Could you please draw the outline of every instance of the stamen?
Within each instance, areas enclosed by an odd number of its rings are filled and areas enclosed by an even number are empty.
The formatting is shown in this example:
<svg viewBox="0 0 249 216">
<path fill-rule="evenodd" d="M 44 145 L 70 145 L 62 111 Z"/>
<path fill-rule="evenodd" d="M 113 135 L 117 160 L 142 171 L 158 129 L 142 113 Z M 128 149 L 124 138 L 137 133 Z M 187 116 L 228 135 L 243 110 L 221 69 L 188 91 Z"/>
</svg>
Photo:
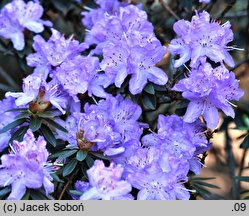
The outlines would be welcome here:
<svg viewBox="0 0 249 216">
<path fill-rule="evenodd" d="M 227 102 L 234 107 L 237 108 L 237 105 L 233 104 L 233 103 L 226 99 Z"/>
</svg>

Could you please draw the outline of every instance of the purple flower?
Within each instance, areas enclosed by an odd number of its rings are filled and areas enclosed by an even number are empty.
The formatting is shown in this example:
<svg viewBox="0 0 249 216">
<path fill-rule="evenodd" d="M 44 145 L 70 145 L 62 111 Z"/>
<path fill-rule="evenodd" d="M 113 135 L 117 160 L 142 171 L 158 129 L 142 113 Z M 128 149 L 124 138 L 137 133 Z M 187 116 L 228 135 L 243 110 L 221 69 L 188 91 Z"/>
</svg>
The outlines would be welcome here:
<svg viewBox="0 0 249 216">
<path fill-rule="evenodd" d="M 186 200 L 190 198 L 190 195 L 188 191 L 182 184 L 182 182 L 186 181 L 186 177 L 188 169 L 188 165 L 185 163 L 175 163 L 172 159 L 170 162 L 171 168 L 170 172 L 164 172 L 160 169 L 158 167 L 154 167 L 144 172 L 137 172 L 129 175 L 128 180 L 133 186 L 139 190 L 137 197 L 138 200 L 174 200 L 178 199 L 182 200 Z"/>
<path fill-rule="evenodd" d="M 235 78 L 235 74 L 233 72 L 229 72 L 223 65 L 213 69 L 209 63 L 205 63 L 204 65 L 199 66 L 199 68 L 192 70 L 189 77 L 179 81 L 179 83 L 175 85 L 174 90 L 183 92 L 182 96 L 190 101 L 186 112 L 184 117 L 184 121 L 191 123 L 197 120 L 201 116 L 203 116 L 209 128 L 216 128 L 219 120 L 218 109 L 221 109 L 225 114 L 234 118 L 234 111 L 231 105 L 230 100 L 234 100 L 238 101 L 243 95 L 243 91 L 239 87 L 239 81 Z"/>
<path fill-rule="evenodd" d="M 15 102 L 17 106 L 23 105 L 27 104 L 32 101 L 35 100 L 39 93 L 39 91 L 41 84 L 42 81 L 41 78 L 33 75 L 30 75 L 24 79 L 23 80 L 23 84 L 22 89 L 23 87 L 23 92 L 17 93 L 8 92 L 6 93 L 6 97 L 12 96 L 11 97 L 17 98 Z"/>
<path fill-rule="evenodd" d="M 38 112 L 42 112 L 48 108 L 49 108 L 50 104 L 51 104 L 58 109 L 59 109 L 64 115 L 66 106 L 67 106 L 68 100 L 67 96 L 58 82 L 54 79 L 48 83 L 44 81 L 41 77 L 42 76 L 36 76 L 35 74 L 31 74 L 23 80 L 23 92 L 18 93 L 8 92 L 6 93 L 6 97 L 12 97 L 17 98 L 15 102 L 17 106 L 29 104 L 30 106 L 31 111 Z"/>
<path fill-rule="evenodd" d="M 138 123 L 138 120 L 141 114 L 141 108 L 128 99 L 123 99 L 120 95 L 116 97 L 108 96 L 106 100 L 102 100 L 96 105 L 85 104 L 85 113 L 73 113 L 63 124 L 68 131 L 67 135 L 63 133 L 58 132 L 58 137 L 69 141 L 69 148 L 78 148 L 96 151 L 102 151 L 106 155 L 111 156 L 119 154 L 126 150 L 125 145 L 126 142 L 134 141 L 135 142 L 139 140 L 144 127 L 147 127 L 147 124 Z"/>
<path fill-rule="evenodd" d="M 41 136 L 36 140 L 31 130 L 29 129 L 24 137 L 24 139 L 22 142 L 14 141 L 13 143 L 12 150 L 13 150 L 10 154 L 6 154 L 1 157 L 2 164 L 0 168 L 0 172 L 1 176 L 0 185 L 4 187 L 11 184 L 12 190 L 8 198 L 10 200 L 17 200 L 22 198 L 26 191 L 26 188 L 38 189 L 43 185 L 47 194 L 53 192 L 54 186 L 52 182 L 51 183 L 52 178 L 49 174 L 45 166 L 47 161 L 48 156 L 48 152 L 46 149 L 46 141 Z"/>
<path fill-rule="evenodd" d="M 40 4 L 36 2 L 30 1 L 26 3 L 22 0 L 14 0 L 10 3 L 5 5 L 0 14 L 0 36 L 1 36 L 12 41 L 15 49 L 19 50 L 23 49 L 25 44 L 23 31 L 26 28 L 36 33 L 41 33 L 44 29 L 44 25 L 51 27 L 52 23 L 49 21 L 45 21 L 41 20 L 43 12 L 43 8 Z"/>
<path fill-rule="evenodd" d="M 108 86 L 110 82 L 105 74 L 99 72 L 99 61 L 97 57 L 88 56 L 86 57 L 80 55 L 75 57 L 71 61 L 66 61 L 59 66 L 54 73 L 55 76 L 60 83 L 63 87 L 65 91 L 67 91 L 69 95 L 73 97 L 75 101 L 79 101 L 77 96 L 79 93 L 84 94 L 87 90 L 89 96 L 94 95 L 100 97 L 106 97 L 107 93 L 103 89 Z"/>
<path fill-rule="evenodd" d="M 170 52 L 174 55 L 180 55 L 180 58 L 175 61 L 175 67 L 179 67 L 189 60 L 191 60 L 190 66 L 197 68 L 199 64 L 204 61 L 208 58 L 216 63 L 220 62 L 222 63 L 223 61 L 233 68 L 234 62 L 228 51 L 234 48 L 226 45 L 233 40 L 233 34 L 230 23 L 227 22 L 221 25 L 217 22 L 210 22 L 210 15 L 205 11 L 201 12 L 199 15 L 196 11 L 196 15 L 192 17 L 191 22 L 183 20 L 180 20 L 174 24 L 174 30 L 177 34 L 177 38 L 172 40 L 169 46 Z"/>
<path fill-rule="evenodd" d="M 18 115 L 14 112 L 5 112 L 8 110 L 12 109 L 17 108 L 15 104 L 15 100 L 12 98 L 8 98 L 6 99 L 0 100 L 0 107 L 2 108 L 0 112 L 1 117 L 0 126 L 0 130 L 5 126 L 14 121 L 12 120 Z M 0 135 L 0 152 L 8 146 L 8 143 L 11 137 L 11 131 L 6 131 L 8 132 L 2 133 Z"/>
<path fill-rule="evenodd" d="M 71 60 L 73 58 L 78 55 L 83 51 L 88 48 L 88 45 L 84 43 L 80 43 L 71 37 L 67 39 L 56 30 L 51 28 L 52 35 L 47 42 L 39 35 L 34 37 L 34 42 L 33 47 L 36 52 L 27 56 L 27 64 L 32 67 L 35 67 L 34 73 L 43 74 L 41 75 L 47 77 L 48 73 L 51 73 L 52 67 L 56 67 L 60 65 L 67 60 Z"/>
<path fill-rule="evenodd" d="M 206 4 L 210 3 L 210 0 L 199 0 L 200 3 L 205 3 Z"/>
<path fill-rule="evenodd" d="M 152 133 L 147 135 L 142 138 L 142 144 L 148 148 L 153 148 L 160 149 L 161 153 L 160 159 L 158 161 L 161 167 L 165 172 L 168 171 L 168 167 L 170 166 L 169 158 L 173 158 L 177 163 L 182 161 L 190 165 L 190 169 L 197 174 L 199 174 L 201 168 L 201 164 L 199 160 L 198 155 L 203 153 L 209 149 L 210 145 L 207 140 L 203 134 L 205 130 L 205 125 L 198 121 L 194 123 L 190 124 L 185 122 L 179 117 L 175 115 L 167 116 L 159 115 L 158 122 L 158 133 Z"/>
<path fill-rule="evenodd" d="M 123 177 L 135 188 L 139 190 L 137 199 L 142 200 L 164 200 L 189 199 L 190 195 L 188 190 L 184 187 L 183 183 L 188 181 L 188 174 L 190 170 L 197 174 L 200 172 L 202 165 L 198 156 L 209 149 L 210 145 L 204 135 L 205 125 L 199 121 L 191 124 L 185 122 L 179 117 L 175 115 L 167 116 L 159 115 L 158 124 L 158 132 L 145 135 L 142 139 L 142 145 L 138 142 L 133 142 L 131 141 L 124 144 L 126 151 L 111 158 L 113 161 L 120 164 L 124 167 Z"/>
<path fill-rule="evenodd" d="M 122 199 L 120 198 L 127 196 L 131 190 L 132 189 L 130 184 L 126 181 L 121 179 L 122 177 L 123 169 L 121 165 L 116 165 L 112 162 L 109 167 L 105 167 L 104 163 L 100 160 L 96 160 L 93 166 L 87 172 L 91 188 L 86 191 L 80 198 L 80 200 L 100 199 L 105 200 L 113 200 L 118 198 Z"/>
<path fill-rule="evenodd" d="M 89 12 L 82 12 L 83 17 L 84 16 L 82 20 L 83 25 L 87 28 L 90 29 L 94 26 L 95 23 L 104 18 L 106 13 L 111 14 L 115 14 L 119 9 L 122 5 L 125 5 L 125 3 L 121 3 L 117 0 L 95 0 L 96 4 L 97 4 L 101 7 L 100 8 L 94 9 L 88 8 L 86 7 L 87 10 L 89 10 Z"/>
<path fill-rule="evenodd" d="M 89 44 L 97 44 L 96 50 L 92 51 L 98 54 L 103 54 L 103 60 L 100 64 L 101 68 L 112 82 L 119 88 L 120 88 L 127 76 L 132 75 L 129 83 L 129 89 L 132 94 L 137 94 L 141 92 L 148 81 L 150 81 L 159 85 L 163 85 L 167 83 L 168 78 L 165 72 L 155 66 L 164 56 L 166 52 L 166 48 L 160 43 L 153 32 L 153 26 L 147 19 L 147 14 L 136 6 L 132 5 L 129 5 L 125 7 L 120 7 L 115 14 L 110 14 L 106 13 L 102 18 L 96 21 L 89 32 L 87 33 L 85 41 Z"/>
</svg>

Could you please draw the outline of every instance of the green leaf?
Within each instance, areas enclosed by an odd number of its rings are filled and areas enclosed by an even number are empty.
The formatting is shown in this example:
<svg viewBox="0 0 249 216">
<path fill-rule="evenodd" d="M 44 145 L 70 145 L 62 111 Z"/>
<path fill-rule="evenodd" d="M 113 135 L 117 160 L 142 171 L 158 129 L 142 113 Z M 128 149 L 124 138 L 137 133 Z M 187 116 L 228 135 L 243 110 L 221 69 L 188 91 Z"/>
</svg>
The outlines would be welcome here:
<svg viewBox="0 0 249 216">
<path fill-rule="evenodd" d="M 180 0 L 180 5 L 187 8 L 188 10 L 192 10 L 193 5 L 191 1 L 189 0 Z"/>
<path fill-rule="evenodd" d="M 75 190 L 69 190 L 70 194 L 78 196 L 80 196 L 84 193 L 83 192 Z"/>
<path fill-rule="evenodd" d="M 22 112 L 14 118 L 17 120 L 20 119 L 25 119 L 30 116 L 30 113 L 27 111 L 23 111 L 25 112 Z"/>
<path fill-rule="evenodd" d="M 56 139 L 54 135 L 50 129 L 50 128 L 45 125 L 42 125 L 40 129 L 42 133 L 45 138 L 52 146 L 56 147 Z"/>
<path fill-rule="evenodd" d="M 11 188 L 10 187 L 6 187 L 1 190 L 0 191 L 0 197 L 2 197 L 10 193 L 11 192 Z"/>
<path fill-rule="evenodd" d="M 14 108 L 16 109 L 12 109 L 5 111 L 5 113 L 10 112 L 17 112 L 28 111 L 28 109 L 26 108 Z"/>
<path fill-rule="evenodd" d="M 245 124 L 248 130 L 249 128 L 249 117 L 247 115 L 243 115 L 242 117 L 243 121 Z"/>
<path fill-rule="evenodd" d="M 94 152 L 90 152 L 91 154 L 92 155 L 96 157 L 97 158 L 104 160 L 106 160 L 110 161 L 112 159 L 108 157 L 103 155 L 103 154 L 98 153 Z"/>
<path fill-rule="evenodd" d="M 153 84 L 149 83 L 145 86 L 144 91 L 147 92 L 149 94 L 154 95 L 155 93 L 154 87 Z"/>
<path fill-rule="evenodd" d="M 195 181 L 195 185 L 201 185 L 206 187 L 220 189 L 218 186 L 204 182 L 205 181 Z"/>
<path fill-rule="evenodd" d="M 21 127 L 16 131 L 15 132 L 11 137 L 10 141 L 8 142 L 12 143 L 13 140 L 22 141 L 24 136 L 26 133 L 29 127 L 28 126 L 25 126 Z"/>
<path fill-rule="evenodd" d="M 33 200 L 47 200 L 46 196 L 45 196 L 42 194 L 37 190 L 30 190 L 30 196 L 32 199 Z"/>
<path fill-rule="evenodd" d="M 68 133 L 68 131 L 63 127 L 59 124 L 53 120 L 51 119 L 44 119 L 45 121 L 51 125 L 59 130 L 64 131 L 62 132 Z"/>
<path fill-rule="evenodd" d="M 195 177 L 190 180 L 192 181 L 204 181 L 217 179 L 215 177 L 211 177 L 203 178 L 199 177 Z"/>
<path fill-rule="evenodd" d="M 29 128 L 34 132 L 40 129 L 40 128 L 42 124 L 42 119 L 38 117 L 35 117 L 30 120 Z"/>
<path fill-rule="evenodd" d="M 236 178 L 237 180 L 242 181 L 249 182 L 249 176 L 235 176 L 235 180 Z"/>
<path fill-rule="evenodd" d="M 64 181 L 60 179 L 56 173 L 52 173 L 50 174 L 54 181 L 62 183 L 64 183 Z"/>
<path fill-rule="evenodd" d="M 91 168 L 93 166 L 94 162 L 95 161 L 91 158 L 93 157 L 87 156 L 86 158 L 86 162 L 89 168 Z"/>
<path fill-rule="evenodd" d="M 240 146 L 240 148 L 245 149 L 249 148 L 249 135 L 247 135 L 244 139 Z"/>
<path fill-rule="evenodd" d="M 63 173 L 62 173 L 64 177 L 67 176 L 72 173 L 77 165 L 78 161 L 76 159 L 72 159 L 68 164 L 67 163 L 63 170 Z"/>
<path fill-rule="evenodd" d="M 26 190 L 26 192 L 24 196 L 23 195 L 22 200 L 29 200 L 30 195 L 30 191 L 28 190 Z"/>
<path fill-rule="evenodd" d="M 67 150 L 59 152 L 56 153 L 50 156 L 49 159 L 58 158 L 61 160 L 64 160 L 62 159 L 67 158 L 76 153 L 78 150 L 74 149 L 72 150 Z"/>
<path fill-rule="evenodd" d="M 87 156 L 87 152 L 85 151 L 79 150 L 81 151 L 78 151 L 76 155 L 76 159 L 81 162 L 81 161 L 85 160 L 85 159 Z"/>
<path fill-rule="evenodd" d="M 56 200 L 55 199 L 52 195 L 48 194 L 47 195 L 44 189 L 45 188 L 40 188 L 39 190 L 38 188 L 38 192 L 44 196 L 45 198 L 46 196 L 46 199 L 52 200 Z"/>
<path fill-rule="evenodd" d="M 70 9 L 72 9 L 72 5 L 67 1 L 59 0 L 53 0 L 52 3 L 57 10 L 61 12 L 65 15 L 67 14 Z"/>
<path fill-rule="evenodd" d="M 25 119 L 20 119 L 18 120 L 17 120 L 7 125 L 0 130 L 0 134 L 8 131 L 11 129 L 12 129 L 22 124 L 27 120 Z"/>
<path fill-rule="evenodd" d="M 156 108 L 156 100 L 154 95 L 144 94 L 143 95 L 142 100 L 145 108 L 151 110 L 155 110 Z"/>
<path fill-rule="evenodd" d="M 47 112 L 37 113 L 35 114 L 38 116 L 44 118 L 53 118 L 58 115 L 54 112 L 52 111 L 45 111 Z"/>
<path fill-rule="evenodd" d="M 249 190 L 245 190 L 240 193 L 242 195 L 248 193 L 249 193 Z"/>
<path fill-rule="evenodd" d="M 205 199 L 210 199 L 210 197 L 211 193 L 207 190 L 204 188 L 197 185 L 193 185 L 193 188 L 196 190 L 197 194 L 198 194 Z"/>
</svg>

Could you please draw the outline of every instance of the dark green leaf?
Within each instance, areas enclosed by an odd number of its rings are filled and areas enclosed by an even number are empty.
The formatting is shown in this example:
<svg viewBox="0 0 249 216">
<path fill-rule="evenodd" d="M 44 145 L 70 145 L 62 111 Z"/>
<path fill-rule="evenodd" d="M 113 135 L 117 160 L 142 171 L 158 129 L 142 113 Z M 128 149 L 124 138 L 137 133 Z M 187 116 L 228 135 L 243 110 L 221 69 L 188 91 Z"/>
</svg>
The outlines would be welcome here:
<svg viewBox="0 0 249 216">
<path fill-rule="evenodd" d="M 37 113 L 35 114 L 38 116 L 44 118 L 55 118 L 53 117 L 58 116 L 58 113 L 51 111 L 45 111 L 47 112 Z"/>
<path fill-rule="evenodd" d="M 245 124 L 248 130 L 249 128 L 249 117 L 247 115 L 243 115 L 242 117 L 243 121 Z"/>
<path fill-rule="evenodd" d="M 82 163 L 80 167 L 85 179 L 87 180 L 88 178 L 87 172 L 88 168 L 84 162 L 83 165 Z"/>
<path fill-rule="evenodd" d="M 52 176 L 53 180 L 57 182 L 64 183 L 64 181 L 60 179 L 56 173 L 51 173 L 50 175 Z"/>
<path fill-rule="evenodd" d="M 95 156 L 97 158 L 105 160 L 109 160 L 110 162 L 111 158 L 108 157 L 103 155 L 103 154 L 98 153 L 94 152 L 91 152 L 91 155 Z"/>
<path fill-rule="evenodd" d="M 79 150 L 74 149 L 72 150 L 67 150 L 59 152 L 56 153 L 50 156 L 49 159 L 58 158 L 61 160 L 62 160 L 69 157 L 77 152 Z"/>
<path fill-rule="evenodd" d="M 198 194 L 205 199 L 210 199 L 210 197 L 211 193 L 207 190 L 204 188 L 197 185 L 193 185 L 193 187 L 196 191 L 197 195 Z"/>
<path fill-rule="evenodd" d="M 154 95 L 144 94 L 143 95 L 142 100 L 145 108 L 149 110 L 155 110 L 156 108 L 156 100 Z"/>
<path fill-rule="evenodd" d="M 72 9 L 72 5 L 67 1 L 59 0 L 53 0 L 52 3 L 57 10 L 61 12 L 65 15 L 67 14 L 70 9 Z"/>
<path fill-rule="evenodd" d="M 249 135 L 247 135 L 244 139 L 240 146 L 240 148 L 245 149 L 249 148 Z"/>
<path fill-rule="evenodd" d="M 30 116 L 30 113 L 27 111 L 23 111 L 25 112 L 22 112 L 14 118 L 17 120 L 20 119 L 25 119 Z"/>
<path fill-rule="evenodd" d="M 16 131 L 15 132 L 11 137 L 10 142 L 9 140 L 10 144 L 13 140 L 22 141 L 24 136 L 26 133 L 29 127 L 27 126 L 23 126 L 25 127 L 21 127 Z"/>
<path fill-rule="evenodd" d="M 43 195 L 48 199 L 51 200 L 55 200 L 55 198 L 51 195 L 50 194 L 46 194 L 45 190 L 43 189 L 45 188 L 41 188 L 37 190 L 39 191 L 38 192 Z"/>
<path fill-rule="evenodd" d="M 83 161 L 87 156 L 87 152 L 85 151 L 79 150 L 81 151 L 78 151 L 76 155 L 76 159 L 79 161 Z"/>
<path fill-rule="evenodd" d="M 54 127 L 57 128 L 57 129 L 62 131 L 66 133 L 68 132 L 66 129 L 56 122 L 54 120 L 50 119 L 44 119 L 44 120 Z"/>
<path fill-rule="evenodd" d="M 180 5 L 187 8 L 189 10 L 191 10 L 193 6 L 192 2 L 189 0 L 180 0 Z"/>
<path fill-rule="evenodd" d="M 70 192 L 69 190 L 70 194 L 78 196 L 80 196 L 84 193 L 83 192 L 75 190 L 70 190 Z"/>
<path fill-rule="evenodd" d="M 25 119 L 20 119 L 18 120 L 17 120 L 7 125 L 0 130 L 0 134 L 8 131 L 11 129 L 12 129 L 22 124 L 27 120 Z"/>
<path fill-rule="evenodd" d="M 236 178 L 237 180 L 242 181 L 249 182 L 249 176 L 235 176 L 235 180 Z"/>
<path fill-rule="evenodd" d="M 30 190 L 30 196 L 32 199 L 33 200 L 47 200 L 47 198 L 41 193 L 37 190 Z"/>
<path fill-rule="evenodd" d="M 50 128 L 45 125 L 42 125 L 40 129 L 42 133 L 45 138 L 51 145 L 55 147 L 56 145 L 56 139 L 54 135 L 50 129 Z"/>
<path fill-rule="evenodd" d="M 86 162 L 89 168 L 91 168 L 93 166 L 94 162 L 94 160 L 89 156 L 86 157 Z"/>
<path fill-rule="evenodd" d="M 72 173 L 77 165 L 78 161 L 74 159 L 73 159 L 67 164 L 66 165 L 63 170 L 63 173 L 62 173 L 64 177 Z"/>
<path fill-rule="evenodd" d="M 192 181 L 204 181 L 217 179 L 215 177 L 211 177 L 203 178 L 199 177 L 195 177 L 190 180 Z"/>
<path fill-rule="evenodd" d="M 0 191 L 0 197 L 2 197 L 6 195 L 11 192 L 11 188 L 10 187 L 6 187 L 1 190 Z"/>
<path fill-rule="evenodd" d="M 206 187 L 220 189 L 218 186 L 204 182 L 205 181 L 195 181 L 195 185 L 201 185 Z"/>
<path fill-rule="evenodd" d="M 9 112 L 18 112 L 27 111 L 27 108 L 14 108 L 16 109 L 12 109 L 5 111 L 6 113 Z"/>
<path fill-rule="evenodd" d="M 155 93 L 154 87 L 153 84 L 149 83 L 145 86 L 144 91 L 147 92 L 149 94 L 154 95 Z"/>
<path fill-rule="evenodd" d="M 30 191 L 28 190 L 26 190 L 26 192 L 24 196 L 23 195 L 22 200 L 29 200 L 30 195 Z"/>
<path fill-rule="evenodd" d="M 42 123 L 42 119 L 38 117 L 35 117 L 30 120 L 29 128 L 34 132 L 40 129 Z"/>
</svg>

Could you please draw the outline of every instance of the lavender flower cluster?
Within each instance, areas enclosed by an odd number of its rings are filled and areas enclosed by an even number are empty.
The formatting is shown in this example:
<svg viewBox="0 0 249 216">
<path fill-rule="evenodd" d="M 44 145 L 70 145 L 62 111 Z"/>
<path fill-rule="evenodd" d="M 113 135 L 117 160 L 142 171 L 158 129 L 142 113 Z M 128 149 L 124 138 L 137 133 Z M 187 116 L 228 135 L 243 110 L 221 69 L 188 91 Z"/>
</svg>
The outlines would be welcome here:
<svg viewBox="0 0 249 216">
<path fill-rule="evenodd" d="M 228 51 L 233 48 L 226 45 L 234 38 L 229 23 L 221 25 L 217 22 L 210 22 L 209 14 L 205 11 L 194 16 L 191 22 L 180 20 L 173 26 L 178 38 L 172 40 L 168 50 L 174 55 L 180 55 L 180 59 L 175 61 L 175 67 L 179 67 L 190 60 L 191 71 L 188 77 L 181 80 L 174 86 L 173 90 L 182 92 L 183 97 L 190 101 L 185 117 L 159 115 L 157 132 L 150 130 L 148 124 L 140 121 L 143 109 L 129 97 L 119 94 L 114 96 L 107 91 L 107 87 L 112 86 L 119 88 L 129 78 L 129 92 L 134 95 L 141 93 L 148 81 L 160 85 L 165 85 L 168 80 L 166 73 L 155 65 L 164 58 L 167 50 L 155 36 L 152 24 L 148 21 L 146 13 L 138 6 L 122 3 L 116 0 L 95 0 L 100 7 L 83 12 L 82 22 L 88 30 L 83 44 L 72 37 L 67 38 L 55 29 L 51 28 L 52 35 L 47 41 L 40 35 L 34 36 L 33 53 L 27 56 L 27 64 L 34 68 L 34 72 L 23 80 L 22 92 L 6 92 L 6 99 L 0 101 L 2 107 L 0 129 L 7 125 L 16 117 L 16 113 L 6 111 L 20 106 L 28 109 L 34 115 L 45 112 L 52 108 L 60 112 L 56 118 L 57 123 L 64 127 L 67 131 L 53 130 L 54 136 L 66 143 L 65 149 L 102 154 L 110 159 L 110 165 L 100 160 L 95 160 L 93 166 L 87 170 L 88 182 L 78 178 L 74 188 L 83 195 L 79 196 L 71 195 L 75 199 L 85 200 L 90 199 L 115 200 L 131 199 L 146 200 L 170 200 L 190 198 L 190 190 L 185 187 L 189 173 L 199 174 L 202 168 L 201 155 L 209 149 L 212 144 L 205 138 L 206 126 L 213 129 L 219 124 L 218 108 L 228 115 L 234 117 L 234 111 L 230 105 L 230 100 L 238 100 L 243 94 L 233 72 L 227 70 L 224 63 L 233 67 L 234 63 Z M 27 188 L 36 189 L 43 187 L 48 195 L 54 191 L 48 160 L 49 153 L 43 136 L 36 137 L 29 129 L 21 142 L 15 140 L 12 145 L 9 141 L 15 130 L 0 134 L 0 150 L 11 149 L 10 153 L 2 155 L 0 171 L 1 177 L 0 186 L 5 187 L 11 185 L 12 189 L 8 199 L 21 199 Z M 44 31 L 43 25 L 52 26 L 50 22 L 41 20 L 43 9 L 39 3 L 31 1 L 27 3 L 21 0 L 14 0 L 3 8 L 0 15 L 0 36 L 11 40 L 18 51 L 24 48 L 24 28 L 37 33 Z M 92 98 L 96 104 L 85 103 L 84 111 L 81 110 L 82 97 Z M 212 68 L 212 62 L 219 63 L 218 67 Z M 138 191 L 134 198 L 133 188 Z M 206 124 L 200 121 L 202 115 Z M 88 55 L 81 54 L 87 50 Z M 96 101 L 94 96 L 101 98 Z M 93 44 L 95 49 L 89 49 Z"/>
<path fill-rule="evenodd" d="M 243 95 L 243 91 L 239 87 L 239 82 L 235 77 L 234 72 L 229 72 L 225 66 L 225 62 L 229 67 L 234 67 L 234 62 L 228 51 L 236 48 L 226 45 L 233 40 L 233 34 L 229 21 L 221 25 L 217 22 L 210 22 L 210 16 L 205 10 L 203 12 L 192 17 L 191 22 L 184 20 L 180 20 L 174 24 L 174 30 L 177 34 L 177 38 L 172 40 L 169 46 L 170 52 L 174 55 L 178 55 L 181 57 L 176 60 L 174 66 L 177 67 L 183 65 L 190 60 L 191 69 L 189 76 L 181 80 L 174 86 L 174 90 L 182 92 L 182 96 L 190 101 L 184 119 L 187 122 L 192 123 L 201 116 L 203 116 L 206 123 L 209 128 L 213 129 L 217 127 L 219 120 L 218 109 L 220 109 L 228 116 L 234 117 L 234 111 L 230 105 L 234 105 L 229 101 L 233 100 L 238 101 Z M 220 66 L 213 67 L 211 63 L 216 63 Z"/>
<path fill-rule="evenodd" d="M 34 189 L 38 189 L 43 186 L 47 194 L 48 194 L 54 191 L 54 184 L 51 182 L 52 178 L 49 173 L 49 168 L 50 167 L 46 166 L 48 156 L 48 152 L 46 148 L 46 142 L 42 136 L 41 136 L 36 140 L 31 130 L 28 130 L 24 137 L 22 142 L 15 141 L 13 142 L 12 151 L 8 154 L 4 154 L 1 158 L 2 164 L 0 168 L 1 179 L 0 180 L 0 185 L 3 186 L 11 185 L 12 189 L 8 199 L 11 200 L 21 199 L 25 193 L 27 188 Z"/>
</svg>

